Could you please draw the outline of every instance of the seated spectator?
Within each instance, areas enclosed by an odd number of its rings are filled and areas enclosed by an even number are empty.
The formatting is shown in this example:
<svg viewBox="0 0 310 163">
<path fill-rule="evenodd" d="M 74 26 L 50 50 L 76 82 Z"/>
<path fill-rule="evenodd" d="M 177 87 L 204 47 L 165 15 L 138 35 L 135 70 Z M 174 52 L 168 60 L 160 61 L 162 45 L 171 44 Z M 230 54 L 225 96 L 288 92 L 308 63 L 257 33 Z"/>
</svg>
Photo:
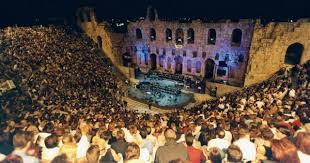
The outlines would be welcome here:
<svg viewBox="0 0 310 163">
<path fill-rule="evenodd" d="M 77 160 L 77 147 L 78 149 L 76 142 L 75 144 L 75 140 L 74 137 L 69 134 L 67 134 L 63 136 L 63 144 L 60 148 L 60 154 L 65 154 L 68 161 L 72 162 L 76 162 Z"/>
<path fill-rule="evenodd" d="M 242 163 L 242 157 L 243 159 L 242 153 L 239 147 L 235 145 L 234 146 L 233 144 L 229 146 L 227 150 L 227 159 L 226 157 L 227 163 Z"/>
<path fill-rule="evenodd" d="M 140 154 L 140 150 L 139 146 L 135 143 L 129 143 L 127 148 L 126 151 L 126 156 L 125 163 L 145 163 L 145 161 L 144 161 L 140 159 L 139 160 Z"/>
<path fill-rule="evenodd" d="M 164 134 L 166 142 L 164 146 L 160 146 L 157 150 L 155 156 L 155 163 L 165 163 L 171 161 L 171 160 L 180 159 L 188 160 L 189 158 L 188 156 L 186 147 L 182 144 L 180 143 L 176 143 L 176 135 L 175 131 L 169 128 L 164 132 Z"/>
<path fill-rule="evenodd" d="M 301 163 L 304 163 L 309 162 L 310 158 L 310 133 L 302 132 L 301 132 L 297 134 L 296 139 L 296 143 L 295 143 L 298 150 L 298 155 Z"/>
<path fill-rule="evenodd" d="M 300 160 L 298 156 L 297 149 L 294 144 L 290 142 L 287 138 L 285 138 L 278 140 L 276 139 L 272 140 L 271 145 L 272 154 L 274 159 L 279 162 L 282 163 L 300 163 Z"/>
<path fill-rule="evenodd" d="M 31 142 L 27 141 L 25 132 L 20 131 L 22 132 L 18 132 L 14 135 L 13 139 L 14 151 L 13 150 L 12 154 L 20 156 L 22 158 L 23 162 L 35 163 L 39 163 L 39 159 L 35 157 L 31 156 L 30 156 L 26 153 L 28 149 L 30 146 Z"/>
<path fill-rule="evenodd" d="M 224 139 L 225 137 L 225 131 L 223 130 L 219 130 L 217 136 L 217 138 L 213 139 L 211 139 L 208 143 L 208 148 L 216 147 L 222 150 L 226 150 L 229 146 L 230 144 L 231 143 Z"/>
<path fill-rule="evenodd" d="M 185 138 L 187 147 L 187 154 L 188 152 L 189 160 L 193 163 L 199 163 L 206 160 L 206 157 L 204 155 L 203 151 L 202 151 L 199 149 L 197 149 L 192 146 L 194 141 L 194 137 L 191 133 L 187 133 Z"/>
<path fill-rule="evenodd" d="M 111 147 L 114 151 L 115 150 L 116 153 L 121 153 L 124 159 L 125 157 L 125 152 L 127 148 L 128 144 L 125 140 L 125 134 L 123 130 L 121 129 L 120 128 L 117 132 L 116 137 L 117 141 L 111 144 Z"/>
<path fill-rule="evenodd" d="M 233 143 L 233 144 L 237 146 L 241 149 L 243 157 L 243 160 L 248 161 L 255 161 L 256 157 L 256 148 L 255 144 L 250 141 L 250 133 L 245 129 L 240 129 L 239 132 L 239 139 Z"/>
<path fill-rule="evenodd" d="M 93 146 L 90 146 L 87 150 L 86 156 L 82 158 L 77 162 L 79 163 L 98 163 L 100 158 L 100 151 L 99 146 L 95 145 L 91 145 Z"/>
<path fill-rule="evenodd" d="M 46 162 L 53 160 L 53 158 L 57 156 L 59 152 L 59 150 L 57 136 L 53 134 L 45 138 L 44 143 L 45 141 L 45 146 L 46 147 L 42 148 L 42 160 L 44 161 L 48 161 Z"/>
</svg>

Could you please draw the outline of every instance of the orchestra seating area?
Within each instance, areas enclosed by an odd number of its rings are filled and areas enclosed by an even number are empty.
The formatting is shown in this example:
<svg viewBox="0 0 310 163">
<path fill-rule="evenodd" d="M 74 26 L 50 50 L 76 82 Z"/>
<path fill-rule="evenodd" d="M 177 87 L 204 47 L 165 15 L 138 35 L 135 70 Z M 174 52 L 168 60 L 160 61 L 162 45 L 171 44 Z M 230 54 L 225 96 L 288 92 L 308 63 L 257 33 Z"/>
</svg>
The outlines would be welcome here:
<svg viewBox="0 0 310 163">
<path fill-rule="evenodd" d="M 310 159 L 310 88 L 310 62 L 282 69 L 269 79 L 236 92 L 226 94 L 214 100 L 205 102 L 189 108 L 177 108 L 168 113 L 155 114 L 141 113 L 128 109 L 121 97 L 126 94 L 127 88 L 124 77 L 112 72 L 112 65 L 108 58 L 101 54 L 95 43 L 84 35 L 69 27 L 61 26 L 35 26 L 31 27 L 8 27 L 0 30 L 0 83 L 11 79 L 17 87 L 4 93 L 0 97 L 0 162 L 6 163 L 13 162 L 35 163 L 39 162 L 66 163 L 98 163 L 116 162 L 133 163 L 151 162 L 160 163 L 185 163 L 189 162 L 234 163 L 254 162 L 307 163 Z M 182 76 L 154 73 L 158 76 L 184 81 Z"/>
</svg>

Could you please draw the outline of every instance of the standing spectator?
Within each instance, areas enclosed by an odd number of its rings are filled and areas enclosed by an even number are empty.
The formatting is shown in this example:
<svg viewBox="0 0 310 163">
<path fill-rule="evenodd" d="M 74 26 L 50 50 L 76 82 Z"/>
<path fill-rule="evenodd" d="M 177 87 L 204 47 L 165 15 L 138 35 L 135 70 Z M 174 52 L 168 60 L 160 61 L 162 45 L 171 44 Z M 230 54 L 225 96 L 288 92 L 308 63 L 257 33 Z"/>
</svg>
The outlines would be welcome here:
<svg viewBox="0 0 310 163">
<path fill-rule="evenodd" d="M 236 141 L 233 143 L 236 145 L 241 149 L 243 156 L 243 160 L 248 161 L 255 161 L 256 157 L 256 148 L 255 144 L 250 141 L 250 133 L 245 129 L 240 129 L 239 132 L 239 136 L 240 138 Z"/>
<path fill-rule="evenodd" d="M 146 162 L 141 159 L 139 159 L 140 155 L 140 150 L 139 146 L 135 143 L 129 143 L 127 148 L 126 151 L 126 156 L 125 163 L 144 163 Z"/>
</svg>

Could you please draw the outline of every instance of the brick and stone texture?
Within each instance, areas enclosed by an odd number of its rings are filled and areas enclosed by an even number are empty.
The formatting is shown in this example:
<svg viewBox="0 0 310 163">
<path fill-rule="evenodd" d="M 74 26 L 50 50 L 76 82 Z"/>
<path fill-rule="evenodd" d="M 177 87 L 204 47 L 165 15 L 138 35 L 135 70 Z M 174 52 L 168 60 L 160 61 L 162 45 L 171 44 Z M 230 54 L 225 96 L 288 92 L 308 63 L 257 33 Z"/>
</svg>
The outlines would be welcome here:
<svg viewBox="0 0 310 163">
<path fill-rule="evenodd" d="M 300 64 L 304 63 L 310 59 L 310 23 L 309 19 L 301 19 L 296 22 L 283 22 L 277 23 L 273 22 L 263 26 L 257 21 L 254 31 L 250 50 L 248 64 L 245 81 L 245 85 L 250 85 L 267 79 L 282 67 L 291 66 L 285 63 L 285 58 L 286 52 L 289 46 L 293 44 L 298 43 L 303 46 L 303 51 L 300 60 Z"/>
<path fill-rule="evenodd" d="M 154 63 L 152 59 L 156 58 L 155 70 L 175 74 L 178 66 L 182 66 L 182 74 L 188 76 L 204 77 L 213 72 L 212 80 L 223 80 L 233 85 L 242 86 L 247 86 L 259 82 L 268 78 L 275 72 L 281 68 L 288 65 L 284 63 L 287 48 L 292 44 L 297 43 L 301 43 L 304 49 L 299 63 L 305 63 L 310 57 L 310 24 L 308 19 L 302 19 L 293 23 L 270 23 L 265 26 L 261 25 L 260 20 L 240 20 L 236 23 L 229 20 L 219 21 L 212 23 L 205 23 L 199 20 L 194 20 L 190 23 L 181 23 L 178 21 L 167 21 L 159 19 L 155 10 L 155 21 L 150 21 L 150 7 L 146 19 L 128 23 L 128 32 L 123 34 L 111 32 L 109 24 L 105 22 L 97 22 L 93 8 L 82 8 L 77 12 L 78 22 L 79 26 L 84 30 L 86 34 L 96 42 L 102 50 L 123 73 L 129 75 L 128 73 L 133 71 L 124 66 L 123 55 L 126 53 L 130 55 L 132 59 L 131 67 L 138 66 L 144 71 L 151 70 Z M 241 42 L 237 45 L 232 43 L 232 34 L 235 29 L 240 29 L 242 33 Z M 182 29 L 184 35 L 183 46 L 176 46 L 176 35 L 178 29 Z M 213 28 L 216 32 L 216 41 L 214 45 L 208 43 L 209 30 Z M 194 43 L 188 43 L 188 29 L 193 29 L 194 33 Z M 166 41 L 166 30 L 169 28 L 172 32 L 172 36 L 171 41 Z M 151 41 L 151 29 L 154 29 L 156 33 L 156 40 Z M 141 30 L 142 38 L 137 38 L 136 29 Z M 209 62 L 214 62 L 214 67 L 207 66 Z M 217 72 L 226 71 L 224 75 Z"/>
</svg>

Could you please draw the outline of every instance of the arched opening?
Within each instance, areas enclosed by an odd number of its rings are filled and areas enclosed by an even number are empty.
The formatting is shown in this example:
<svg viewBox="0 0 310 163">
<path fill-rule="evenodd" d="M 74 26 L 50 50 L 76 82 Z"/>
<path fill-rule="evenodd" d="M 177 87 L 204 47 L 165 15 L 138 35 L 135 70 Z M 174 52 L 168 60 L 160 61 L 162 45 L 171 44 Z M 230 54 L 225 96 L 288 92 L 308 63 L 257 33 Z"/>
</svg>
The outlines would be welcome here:
<svg viewBox="0 0 310 163">
<path fill-rule="evenodd" d="M 189 28 L 187 32 L 187 43 L 189 44 L 193 44 L 194 42 L 195 37 L 194 34 L 195 36 L 194 31 L 192 28 Z"/>
<path fill-rule="evenodd" d="M 161 55 L 160 57 L 159 55 L 159 65 L 162 69 L 164 67 L 165 55 Z"/>
<path fill-rule="evenodd" d="M 152 41 L 156 40 L 156 32 L 154 28 L 151 28 L 150 31 L 150 40 Z"/>
<path fill-rule="evenodd" d="M 89 22 L 91 22 L 91 16 L 89 11 L 87 12 L 86 13 L 88 23 Z"/>
<path fill-rule="evenodd" d="M 156 13 L 154 8 L 152 6 L 149 10 L 149 20 L 151 21 L 155 21 L 156 17 Z"/>
<path fill-rule="evenodd" d="M 142 39 L 142 33 L 141 29 L 137 28 L 136 31 L 136 38 L 138 39 Z"/>
<path fill-rule="evenodd" d="M 196 63 L 196 73 L 201 73 L 201 63 L 202 62 L 198 61 Z"/>
<path fill-rule="evenodd" d="M 214 66 L 215 62 L 211 59 L 207 59 L 205 63 L 205 78 L 211 80 L 209 79 L 213 79 L 214 73 Z"/>
<path fill-rule="evenodd" d="M 191 70 L 192 66 L 192 63 L 190 59 L 188 60 L 187 61 L 187 72 L 191 73 L 191 72 L 192 68 Z"/>
<path fill-rule="evenodd" d="M 131 64 L 131 54 L 130 56 L 129 52 L 127 52 L 122 55 L 123 62 L 123 66 L 129 67 Z"/>
<path fill-rule="evenodd" d="M 151 63 L 151 70 L 155 70 L 157 67 L 157 58 L 156 54 L 152 54 L 150 55 Z"/>
<path fill-rule="evenodd" d="M 182 74 L 183 66 L 183 58 L 180 56 L 176 56 L 175 59 L 175 73 L 178 74 Z"/>
<path fill-rule="evenodd" d="M 232 33 L 232 40 L 231 45 L 234 46 L 240 46 L 242 37 L 242 31 L 239 29 L 234 29 Z"/>
<path fill-rule="evenodd" d="M 99 36 L 97 36 L 97 44 L 99 49 L 102 49 L 102 38 Z"/>
<path fill-rule="evenodd" d="M 81 22 L 84 22 L 85 21 L 83 12 L 79 12 L 79 18 Z"/>
<path fill-rule="evenodd" d="M 170 70 L 171 70 L 171 66 L 172 60 L 170 57 L 167 59 L 167 69 Z"/>
<path fill-rule="evenodd" d="M 176 44 L 179 45 L 183 45 L 184 39 L 184 34 L 182 29 L 180 28 L 179 27 L 176 31 Z"/>
<path fill-rule="evenodd" d="M 215 45 L 216 41 L 216 30 L 214 29 L 209 29 L 208 34 L 208 44 Z"/>
<path fill-rule="evenodd" d="M 304 48 L 305 47 L 301 44 L 299 43 L 293 43 L 295 44 L 291 44 L 287 49 L 285 57 L 285 64 L 289 64 L 294 65 L 299 64 L 301 59 Z"/>
<path fill-rule="evenodd" d="M 168 42 L 172 40 L 172 30 L 168 28 L 166 30 L 166 42 Z"/>
</svg>

